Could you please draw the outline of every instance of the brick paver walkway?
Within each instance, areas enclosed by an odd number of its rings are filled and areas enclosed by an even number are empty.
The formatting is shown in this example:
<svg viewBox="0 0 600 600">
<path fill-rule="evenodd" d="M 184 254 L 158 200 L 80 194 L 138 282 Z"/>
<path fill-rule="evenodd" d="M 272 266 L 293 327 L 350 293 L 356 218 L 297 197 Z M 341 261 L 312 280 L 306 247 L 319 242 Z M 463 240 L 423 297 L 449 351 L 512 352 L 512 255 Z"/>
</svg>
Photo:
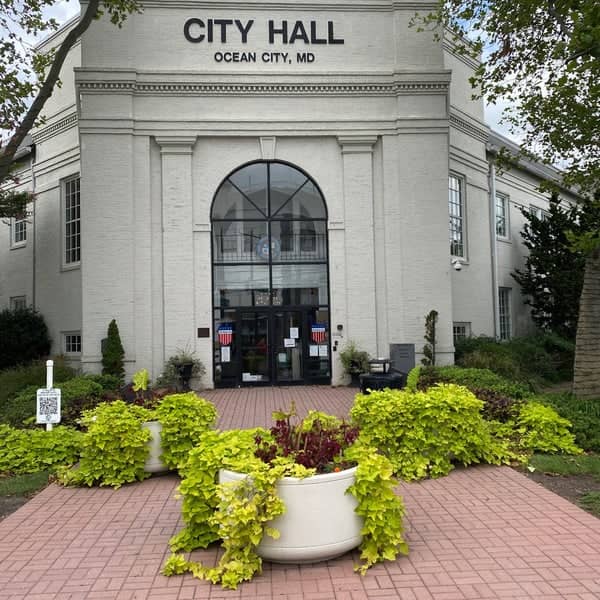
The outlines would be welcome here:
<svg viewBox="0 0 600 600">
<path fill-rule="evenodd" d="M 301 566 L 265 565 L 262 575 L 230 592 L 186 576 L 167 578 L 158 573 L 167 554 L 168 539 L 181 527 L 179 501 L 173 497 L 178 478 L 169 474 L 115 490 L 48 487 L 21 509 L 0 522 L 0 599 L 5 600 L 55 600 L 212 599 L 343 600 L 390 599 L 479 600 L 502 598 L 592 600 L 600 599 L 600 521 L 511 469 L 485 466 L 456 470 L 445 478 L 398 486 L 407 508 L 405 523 L 411 555 L 373 567 L 364 578 L 354 573 L 355 552 L 323 564 Z M 278 397 L 308 399 L 311 406 L 337 412 L 328 407 L 351 400 L 352 390 L 320 388 L 291 388 L 285 390 L 206 392 L 223 413 L 222 426 L 233 421 L 244 405 L 244 425 L 264 424 L 265 412 Z M 195 553 L 207 564 L 215 562 L 217 551 L 213 548 Z M 322 403 L 315 403 L 313 393 L 321 397 Z M 259 409 L 251 401 L 267 405 Z"/>
</svg>

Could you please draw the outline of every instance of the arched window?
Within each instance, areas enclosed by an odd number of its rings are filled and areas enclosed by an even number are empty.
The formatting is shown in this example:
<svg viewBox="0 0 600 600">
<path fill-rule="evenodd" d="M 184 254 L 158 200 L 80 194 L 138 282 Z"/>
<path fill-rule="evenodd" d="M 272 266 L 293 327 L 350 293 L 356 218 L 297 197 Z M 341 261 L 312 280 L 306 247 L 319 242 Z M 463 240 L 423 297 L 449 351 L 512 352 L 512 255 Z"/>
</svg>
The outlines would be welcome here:
<svg viewBox="0 0 600 600">
<path fill-rule="evenodd" d="M 277 379 L 277 361 L 284 362 L 282 351 L 276 356 L 271 353 L 280 349 L 279 340 L 273 339 L 275 308 L 278 315 L 294 310 L 293 319 L 286 313 L 282 318 L 298 322 L 298 327 L 291 327 L 293 335 L 303 330 L 306 339 L 293 338 L 288 330 L 287 344 L 296 339 L 302 354 L 310 364 L 311 353 L 317 352 L 309 345 L 311 327 L 326 320 L 328 330 L 329 299 L 327 224 L 327 212 L 323 196 L 314 181 L 299 169 L 280 162 L 256 162 L 238 169 L 226 178 L 216 192 L 212 208 L 213 301 L 215 309 L 215 332 L 225 322 L 235 330 L 241 328 L 240 319 L 247 325 L 251 319 L 265 324 L 271 354 L 263 369 L 266 380 Z M 222 355 L 215 356 L 221 372 L 239 368 L 251 369 L 237 374 L 237 380 L 253 370 L 248 367 L 233 365 L 235 359 L 225 351 L 225 357 L 230 358 L 232 365 L 221 364 Z M 250 307 L 260 308 L 261 312 L 248 313 Z M 220 341 L 216 338 L 216 350 L 220 350 Z M 321 347 L 321 359 L 326 354 Z"/>
</svg>

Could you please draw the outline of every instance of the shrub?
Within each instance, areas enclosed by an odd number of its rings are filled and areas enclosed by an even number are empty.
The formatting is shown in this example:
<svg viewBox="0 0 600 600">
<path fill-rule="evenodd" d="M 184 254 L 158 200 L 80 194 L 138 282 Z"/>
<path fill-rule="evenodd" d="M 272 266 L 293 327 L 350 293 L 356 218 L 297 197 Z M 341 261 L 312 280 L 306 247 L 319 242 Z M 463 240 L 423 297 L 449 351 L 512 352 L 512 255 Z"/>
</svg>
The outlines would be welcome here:
<svg viewBox="0 0 600 600">
<path fill-rule="evenodd" d="M 51 342 L 45 322 L 41 315 L 31 308 L 12 310 L 6 309 L 0 312 L 0 370 L 29 363 L 34 360 L 49 354 L 51 346 Z"/>
<path fill-rule="evenodd" d="M 427 367 L 421 369 L 417 385 L 418 389 L 425 390 L 437 383 L 452 383 L 466 387 L 471 390 L 489 390 L 517 399 L 525 399 L 532 396 L 531 388 L 523 383 L 512 382 L 486 369 L 463 368 L 455 366 L 446 366 L 442 367 Z"/>
<path fill-rule="evenodd" d="M 552 333 L 546 332 L 500 342 L 488 337 L 467 338 L 457 341 L 455 358 L 458 365 L 470 368 L 487 368 L 504 377 L 525 381 L 539 381 L 540 379 L 552 382 L 566 380 L 572 377 L 574 346 L 572 342 Z"/>
<path fill-rule="evenodd" d="M 118 378 L 122 384 L 125 375 L 124 364 L 124 359 L 125 353 L 122 344 L 118 328 L 114 318 L 110 323 L 108 327 L 107 339 L 102 349 L 102 363 L 103 367 L 102 372 L 103 375 L 112 375 Z"/>
<path fill-rule="evenodd" d="M 570 425 L 569 421 L 561 417 L 553 409 L 538 402 L 530 402 L 522 406 L 516 422 L 517 430 L 520 435 L 520 445 L 525 450 L 551 453 L 556 452 L 571 454 L 579 454 L 583 451 L 575 445 L 574 436 L 569 430 Z"/>
<path fill-rule="evenodd" d="M 524 401 L 514 399 L 493 390 L 481 389 L 473 389 L 472 391 L 476 397 L 484 402 L 482 413 L 483 417 L 487 420 L 493 420 L 505 423 L 518 416 L 519 410 Z"/>
<path fill-rule="evenodd" d="M 560 416 L 571 422 L 572 426 L 572 431 L 575 436 L 575 441 L 577 445 L 587 451 L 600 452 L 600 401 L 579 399 L 570 394 L 546 394 L 537 397 L 538 400 L 554 408 Z"/>
<path fill-rule="evenodd" d="M 104 391 L 118 391 L 121 385 L 121 380 L 117 376 L 109 374 L 105 374 L 99 375 L 87 374 L 86 378 L 100 385 Z"/>
<path fill-rule="evenodd" d="M 61 424 L 76 425 L 83 410 L 90 409 L 97 405 L 101 400 L 103 390 L 100 384 L 85 376 L 80 376 L 63 382 L 55 386 L 61 388 Z M 9 401 L 3 415 L 3 421 L 17 427 L 22 426 L 36 415 L 36 393 L 39 386 L 28 386 Z"/>
<path fill-rule="evenodd" d="M 416 392 L 392 390 L 376 391 L 368 395 L 357 395 L 350 414 L 361 430 L 361 439 L 380 450 L 390 459 L 398 476 L 407 480 L 446 475 L 453 467 L 451 459 L 466 464 L 484 461 L 497 464 L 507 461 L 511 456 L 503 444 L 493 438 L 481 414 L 483 403 L 465 388 L 454 385 L 439 385 L 424 392 Z"/>
<path fill-rule="evenodd" d="M 60 466 L 72 464 L 76 462 L 78 458 L 81 444 L 81 433 L 71 428 L 59 426 L 47 431 L 41 429 L 29 430 L 15 429 L 3 423 L 0 427 L 0 473 L 20 474 L 31 473 L 47 470 L 53 470 Z"/>
<path fill-rule="evenodd" d="M 126 404 L 120 400 L 109 403 L 102 403 L 92 410 L 84 412 L 82 419 L 87 431 L 82 438 L 81 458 L 78 468 L 73 470 L 64 470 L 60 473 L 63 484 L 112 486 L 118 488 L 124 483 L 142 480 L 151 475 L 145 472 L 144 467 L 148 452 L 147 443 L 151 436 L 151 432 L 141 427 L 142 422 L 151 419 L 151 412 L 141 407 Z"/>
<path fill-rule="evenodd" d="M 26 366 L 20 366 L 0 371 L 0 422 L 5 422 L 3 416 L 9 399 L 28 386 L 45 387 L 46 379 L 46 369 L 45 362 L 35 362 Z M 65 365 L 63 361 L 59 360 L 54 360 L 54 383 L 61 382 L 74 377 L 75 373 L 73 369 Z"/>
<path fill-rule="evenodd" d="M 186 462 L 190 451 L 200 440 L 205 433 L 214 426 L 218 414 L 213 404 L 199 397 L 193 392 L 168 395 L 163 398 L 154 411 L 156 417 L 162 426 L 161 438 L 163 450 L 162 459 L 166 466 L 172 469 L 177 469 Z"/>
</svg>

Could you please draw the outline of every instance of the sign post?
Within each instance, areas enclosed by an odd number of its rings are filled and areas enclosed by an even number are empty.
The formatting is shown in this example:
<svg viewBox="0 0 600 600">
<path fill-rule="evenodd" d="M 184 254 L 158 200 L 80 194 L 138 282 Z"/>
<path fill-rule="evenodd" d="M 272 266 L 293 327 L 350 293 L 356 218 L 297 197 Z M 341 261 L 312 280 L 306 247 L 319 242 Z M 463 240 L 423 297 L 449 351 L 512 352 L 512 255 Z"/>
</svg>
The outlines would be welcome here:
<svg viewBox="0 0 600 600">
<path fill-rule="evenodd" d="M 61 389 L 53 389 L 53 361 L 49 359 L 46 363 L 47 371 L 46 388 L 41 388 L 37 390 L 37 409 L 36 422 L 39 424 L 46 424 L 46 430 L 51 431 L 54 424 L 60 423 L 61 415 Z"/>
</svg>

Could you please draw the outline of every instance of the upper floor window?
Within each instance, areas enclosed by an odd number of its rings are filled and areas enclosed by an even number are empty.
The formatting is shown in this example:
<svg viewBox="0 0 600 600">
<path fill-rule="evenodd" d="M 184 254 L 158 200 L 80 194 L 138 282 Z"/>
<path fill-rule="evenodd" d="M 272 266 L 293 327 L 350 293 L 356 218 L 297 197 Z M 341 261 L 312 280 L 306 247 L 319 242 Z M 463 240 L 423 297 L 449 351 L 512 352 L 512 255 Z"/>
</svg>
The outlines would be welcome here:
<svg viewBox="0 0 600 600">
<path fill-rule="evenodd" d="M 496 233 L 498 237 L 509 239 L 509 200 L 508 196 L 498 193 L 496 196 L 496 200 L 495 204 L 496 208 Z"/>
<path fill-rule="evenodd" d="M 450 252 L 452 256 L 465 257 L 464 196 L 464 183 L 462 179 L 454 175 L 450 175 L 449 180 L 449 220 L 450 242 Z"/>
<path fill-rule="evenodd" d="M 534 206 L 535 205 L 530 205 L 530 214 L 531 214 L 536 217 L 541 221 L 546 221 L 550 216 L 550 214 L 546 211 L 541 208 Z"/>
<path fill-rule="evenodd" d="M 80 177 L 75 177 L 64 181 L 64 264 L 69 266 L 79 264 L 81 256 L 80 215 Z"/>
</svg>

